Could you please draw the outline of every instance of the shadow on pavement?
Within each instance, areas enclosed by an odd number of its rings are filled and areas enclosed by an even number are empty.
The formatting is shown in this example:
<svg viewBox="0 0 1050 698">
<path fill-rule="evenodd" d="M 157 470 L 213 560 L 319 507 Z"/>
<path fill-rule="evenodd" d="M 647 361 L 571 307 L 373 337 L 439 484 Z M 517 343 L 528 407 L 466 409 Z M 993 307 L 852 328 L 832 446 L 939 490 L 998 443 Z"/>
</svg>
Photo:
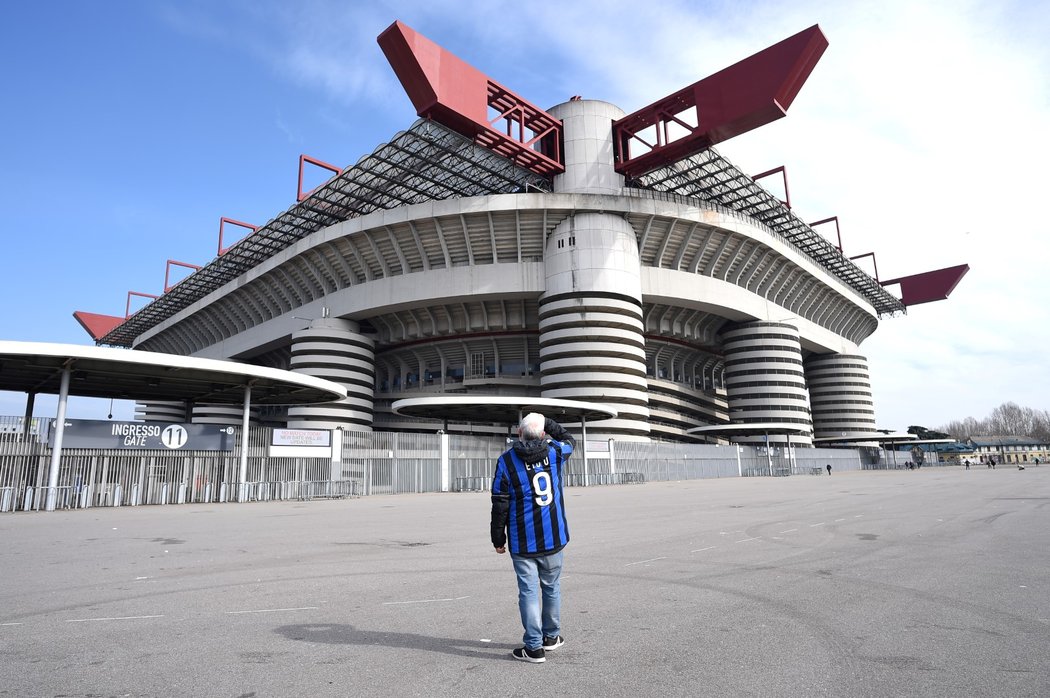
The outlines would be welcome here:
<svg viewBox="0 0 1050 698">
<path fill-rule="evenodd" d="M 502 658 L 511 659 L 509 651 L 519 645 L 501 643 L 483 642 L 479 640 L 465 640 L 461 638 L 446 638 L 407 633 L 360 630 L 346 624 L 297 624 L 277 627 L 274 631 L 290 640 L 317 643 L 368 646 L 378 646 L 429 651 L 474 658 Z"/>
</svg>

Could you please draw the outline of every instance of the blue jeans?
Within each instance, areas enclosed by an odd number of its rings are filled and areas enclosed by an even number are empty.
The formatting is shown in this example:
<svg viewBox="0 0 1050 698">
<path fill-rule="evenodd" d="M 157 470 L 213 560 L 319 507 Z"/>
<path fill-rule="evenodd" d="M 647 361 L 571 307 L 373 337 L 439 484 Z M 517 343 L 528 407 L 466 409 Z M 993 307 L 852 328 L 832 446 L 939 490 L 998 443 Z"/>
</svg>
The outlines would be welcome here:
<svg viewBox="0 0 1050 698">
<path fill-rule="evenodd" d="M 524 631 L 523 642 L 528 649 L 536 649 L 542 646 L 543 637 L 554 637 L 560 634 L 560 576 L 562 568 L 562 551 L 541 558 L 529 558 L 511 555 L 517 578 L 519 593 L 519 610 Z"/>
</svg>

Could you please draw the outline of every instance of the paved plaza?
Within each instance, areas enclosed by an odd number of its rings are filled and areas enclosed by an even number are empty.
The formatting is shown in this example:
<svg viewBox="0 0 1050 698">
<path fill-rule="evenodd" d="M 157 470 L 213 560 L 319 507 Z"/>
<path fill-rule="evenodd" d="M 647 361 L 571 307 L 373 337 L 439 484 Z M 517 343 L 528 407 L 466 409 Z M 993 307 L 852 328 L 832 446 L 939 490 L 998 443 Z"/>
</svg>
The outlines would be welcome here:
<svg viewBox="0 0 1050 698">
<path fill-rule="evenodd" d="M 709 480 L 571 489 L 566 494 L 572 541 L 566 550 L 562 621 L 567 644 L 538 665 L 515 662 L 508 653 L 521 643 L 511 560 L 493 552 L 488 539 L 489 496 L 479 493 L 406 495 L 330 501 L 146 507 L 0 515 L 0 696 L 848 696 L 1046 696 L 1050 687 L 1050 467 L 1023 470 L 946 468 L 808 476 Z"/>
</svg>

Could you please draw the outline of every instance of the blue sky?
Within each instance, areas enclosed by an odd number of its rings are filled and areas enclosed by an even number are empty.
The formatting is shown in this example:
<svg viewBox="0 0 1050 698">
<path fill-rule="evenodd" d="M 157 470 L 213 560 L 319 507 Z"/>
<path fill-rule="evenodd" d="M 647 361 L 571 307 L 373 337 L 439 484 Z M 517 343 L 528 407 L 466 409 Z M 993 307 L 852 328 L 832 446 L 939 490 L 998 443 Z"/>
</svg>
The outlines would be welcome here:
<svg viewBox="0 0 1050 698">
<path fill-rule="evenodd" d="M 1045 39 L 1050 3 L 904 2 L 647 2 L 508 3 L 504 2 L 177 2 L 112 0 L 105 2 L 8 3 L 0 15 L 0 48 L 6 97 L 1 112 L 0 339 L 90 344 L 90 339 L 71 316 L 75 309 L 121 316 L 128 291 L 160 293 L 167 259 L 202 265 L 215 256 L 220 216 L 261 224 L 293 204 L 300 153 L 345 167 L 414 122 L 414 112 L 374 39 L 398 18 L 542 107 L 578 94 L 634 110 L 813 24 L 820 24 L 831 45 L 784 119 L 721 145 L 720 151 L 749 173 L 787 166 L 794 209 L 807 221 L 839 215 L 847 255 L 875 252 L 882 279 L 969 262 L 971 271 L 948 301 L 915 307 L 904 317 L 887 319 L 861 349 L 869 358 L 880 426 L 936 425 L 970 416 L 981 418 L 1004 401 L 1048 409 L 1050 321 L 1045 305 L 1050 295 L 1050 227 L 1042 213 L 1050 154 L 1050 52 Z M 72 417 L 104 418 L 109 402 L 75 400 Z M 23 413 L 24 395 L 0 392 L 0 416 Z M 53 400 L 39 396 L 35 413 L 53 415 Z M 132 408 L 118 403 L 116 416 L 130 419 Z"/>
</svg>

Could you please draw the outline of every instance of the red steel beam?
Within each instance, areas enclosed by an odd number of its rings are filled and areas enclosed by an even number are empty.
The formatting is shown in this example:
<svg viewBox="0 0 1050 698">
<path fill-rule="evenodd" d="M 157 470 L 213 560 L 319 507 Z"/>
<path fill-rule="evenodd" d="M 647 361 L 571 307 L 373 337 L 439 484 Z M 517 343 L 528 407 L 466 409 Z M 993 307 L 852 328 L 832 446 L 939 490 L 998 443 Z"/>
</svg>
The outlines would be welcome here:
<svg viewBox="0 0 1050 698">
<path fill-rule="evenodd" d="M 126 318 L 86 312 L 84 311 L 74 311 L 73 316 L 88 334 L 96 341 L 107 335 L 114 329 L 124 322 Z"/>
<path fill-rule="evenodd" d="M 969 266 L 965 264 L 957 266 L 930 271 L 880 282 L 882 286 L 894 284 L 900 284 L 902 297 L 901 301 L 907 307 L 919 304 L 947 299 L 950 294 L 969 270 Z"/>
<path fill-rule="evenodd" d="M 194 271 L 201 269 L 201 266 L 178 261 L 170 259 L 168 259 L 166 265 L 164 285 L 164 292 L 166 293 L 171 290 L 174 286 L 181 283 L 182 279 L 174 284 L 169 284 L 170 270 L 173 265 L 191 269 Z"/>
<path fill-rule="evenodd" d="M 544 176 L 565 172 L 562 157 L 562 124 L 559 120 L 493 80 L 458 57 L 401 22 L 396 21 L 378 36 L 378 42 L 419 116 L 431 119 L 510 159 L 519 165 Z"/>
<path fill-rule="evenodd" d="M 741 61 L 614 122 L 613 135 L 617 161 L 616 170 L 628 177 L 636 177 L 699 152 L 713 145 L 783 117 L 829 44 L 817 24 Z M 652 127 L 656 137 L 648 142 L 639 135 Z M 674 139 L 669 129 L 672 124 L 686 133 Z M 639 145 L 648 152 L 632 154 L 632 144 Z M 681 118 L 688 111 L 689 119 Z"/>
<path fill-rule="evenodd" d="M 883 282 L 879 282 L 879 277 L 876 258 L 874 252 L 870 252 L 848 258 L 851 260 L 855 260 L 860 259 L 866 257 L 871 257 L 873 262 L 874 270 L 874 277 L 880 284 Z"/>
<path fill-rule="evenodd" d="M 332 165 L 306 155 L 301 153 L 299 163 L 297 201 L 300 202 L 309 197 L 316 189 L 307 192 L 303 192 L 303 188 L 304 166 L 308 163 L 332 172 L 336 175 L 340 174 L 341 169 L 336 166 Z"/>
<path fill-rule="evenodd" d="M 249 235 L 258 229 L 257 226 L 228 218 L 222 217 L 220 221 L 218 240 L 218 251 L 217 256 L 221 256 L 235 245 L 244 240 L 247 236 L 238 240 L 238 242 L 226 247 L 223 246 L 224 226 L 227 223 L 245 228 L 250 231 Z"/>
<path fill-rule="evenodd" d="M 840 253 L 843 251 L 841 233 L 837 215 L 808 224 L 811 228 L 815 228 L 817 226 L 831 222 L 835 223 L 837 239 L 837 247 Z"/>
<path fill-rule="evenodd" d="M 135 296 L 147 298 L 155 300 L 160 296 L 131 291 L 128 291 L 127 296 L 125 320 L 131 317 L 130 304 L 132 296 Z"/>
<path fill-rule="evenodd" d="M 789 209 L 791 209 L 790 196 L 789 192 L 787 175 L 785 166 L 780 166 L 751 177 L 756 182 L 760 179 L 781 172 L 785 195 L 785 200 L 781 202 Z"/>
</svg>

